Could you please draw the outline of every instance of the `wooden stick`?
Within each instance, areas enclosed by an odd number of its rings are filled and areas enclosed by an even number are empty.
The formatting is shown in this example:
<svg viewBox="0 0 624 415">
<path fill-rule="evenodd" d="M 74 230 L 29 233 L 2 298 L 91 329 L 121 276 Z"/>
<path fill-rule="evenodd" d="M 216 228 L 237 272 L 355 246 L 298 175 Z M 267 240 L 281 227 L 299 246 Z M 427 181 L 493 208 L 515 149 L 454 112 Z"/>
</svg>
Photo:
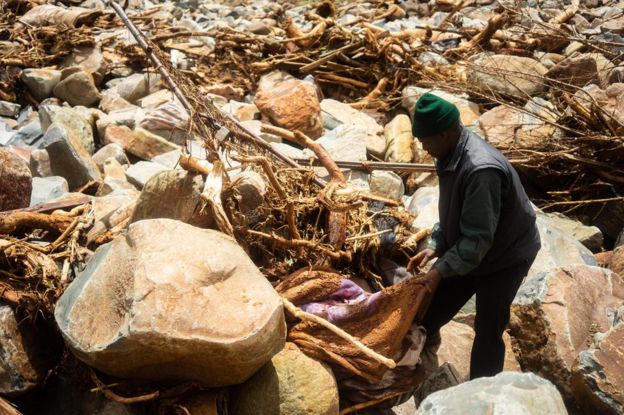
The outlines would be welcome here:
<svg viewBox="0 0 624 415">
<path fill-rule="evenodd" d="M 405 394 L 406 392 L 395 392 L 366 402 L 360 403 L 344 409 L 339 412 L 339 415 L 345 415 L 364 409 L 374 406 L 378 404 Z"/>
<path fill-rule="evenodd" d="M 360 351 L 368 357 L 382 364 L 391 369 L 396 367 L 394 360 L 388 358 L 376 352 L 345 331 L 326 320 L 320 317 L 302 310 L 286 299 L 282 298 L 285 309 L 295 317 L 302 320 L 308 320 L 320 325 L 353 345 Z"/>
<path fill-rule="evenodd" d="M 342 161 L 338 160 L 334 161 L 337 166 L 341 168 L 360 170 L 370 172 L 376 170 L 386 171 L 417 172 L 436 172 L 434 164 L 401 163 L 386 162 L 368 161 L 355 162 L 349 161 Z M 321 165 L 320 161 L 316 158 L 312 158 L 308 159 L 304 158 L 295 158 L 294 160 L 303 165 Z"/>
</svg>

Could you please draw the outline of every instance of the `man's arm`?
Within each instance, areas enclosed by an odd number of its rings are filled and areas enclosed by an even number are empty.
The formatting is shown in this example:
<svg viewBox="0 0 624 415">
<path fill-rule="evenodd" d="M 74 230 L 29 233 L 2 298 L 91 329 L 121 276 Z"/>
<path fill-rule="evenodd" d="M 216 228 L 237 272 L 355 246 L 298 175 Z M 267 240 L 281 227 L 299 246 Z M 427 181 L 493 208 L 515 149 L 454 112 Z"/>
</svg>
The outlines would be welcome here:
<svg viewBox="0 0 624 415">
<path fill-rule="evenodd" d="M 500 215 L 503 180 L 502 173 L 494 169 L 484 169 L 473 173 L 468 179 L 464 197 L 459 226 L 460 236 L 456 243 L 435 263 L 434 267 L 442 278 L 468 274 L 478 266 L 492 246 Z"/>
<path fill-rule="evenodd" d="M 427 248 L 431 249 L 438 255 L 443 254 L 447 249 L 444 239 L 441 226 L 439 222 L 433 226 L 432 231 L 430 238 L 429 244 L 428 244 Z"/>
</svg>

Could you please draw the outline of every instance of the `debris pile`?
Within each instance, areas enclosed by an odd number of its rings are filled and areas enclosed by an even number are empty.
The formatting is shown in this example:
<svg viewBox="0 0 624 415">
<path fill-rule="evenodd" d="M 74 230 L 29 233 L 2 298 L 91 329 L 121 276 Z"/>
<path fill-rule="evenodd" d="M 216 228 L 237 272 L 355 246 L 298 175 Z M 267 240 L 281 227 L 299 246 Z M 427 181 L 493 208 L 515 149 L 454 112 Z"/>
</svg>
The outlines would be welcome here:
<svg viewBox="0 0 624 415">
<path fill-rule="evenodd" d="M 426 336 L 419 324 L 434 290 L 409 273 L 404 266 L 425 244 L 438 215 L 433 160 L 412 140 L 410 116 L 417 98 L 428 90 L 458 105 L 462 122 L 504 152 L 520 172 L 537 207 L 543 247 L 515 303 L 511 333 L 507 370 L 534 371 L 553 382 L 573 410 L 621 411 L 624 400 L 611 356 L 620 353 L 622 289 L 619 250 L 597 257 L 614 271 L 600 271 L 592 253 L 615 247 L 624 225 L 623 181 L 624 90 L 622 8 L 616 1 L 584 2 L 429 1 L 310 2 L 280 4 L 265 0 L 236 2 L 130 0 L 125 2 L 8 0 L 0 17 L 0 248 L 1 349 L 10 336 L 12 353 L 0 357 L 0 393 L 15 402 L 23 413 L 39 413 L 41 401 L 49 413 L 229 413 L 354 413 L 372 407 L 390 407 L 407 399 L 427 380 L 419 358 Z M 445 331 L 440 357 L 458 366 L 467 356 L 474 311 L 469 304 Z M 562 401 L 550 383 L 527 375 L 501 376 L 501 391 L 527 383 L 549 391 L 544 403 L 561 412 Z M 576 321 L 561 321 L 548 296 L 559 296 Z M 565 345 L 561 333 L 579 327 Z M 599 310 L 584 309 L 585 302 L 600 304 Z M 575 214 L 574 219 L 540 210 Z M 435 394 L 419 410 L 427 412 Z M 513 399 L 531 401 L 519 391 Z M 468 378 L 461 366 L 457 381 Z"/>
</svg>

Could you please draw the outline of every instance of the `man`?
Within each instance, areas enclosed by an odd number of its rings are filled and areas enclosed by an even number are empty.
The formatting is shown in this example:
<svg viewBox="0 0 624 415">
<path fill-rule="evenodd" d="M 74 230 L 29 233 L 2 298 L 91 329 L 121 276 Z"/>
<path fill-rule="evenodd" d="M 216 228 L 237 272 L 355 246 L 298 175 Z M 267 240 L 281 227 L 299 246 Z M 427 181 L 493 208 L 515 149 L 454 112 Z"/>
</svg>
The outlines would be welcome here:
<svg viewBox="0 0 624 415">
<path fill-rule="evenodd" d="M 494 375 L 502 371 L 505 349 L 502 336 L 510 316 L 510 306 L 540 247 L 540 238 L 535 224 L 536 218 L 530 202 L 513 167 L 501 153 L 478 136 L 461 125 L 458 110 L 454 105 L 427 92 L 417 101 L 414 113 L 412 133 L 422 144 L 423 149 L 436 159 L 436 168 L 440 185 L 439 213 L 440 221 L 434 226 L 429 247 L 413 257 L 408 268 L 423 267 L 434 258 L 439 258 L 423 278 L 434 287 L 438 285 L 423 324 L 428 332 L 428 348 L 439 346 L 441 327 L 450 321 L 469 299 L 476 293 L 475 337 L 471 355 L 470 378 Z"/>
</svg>

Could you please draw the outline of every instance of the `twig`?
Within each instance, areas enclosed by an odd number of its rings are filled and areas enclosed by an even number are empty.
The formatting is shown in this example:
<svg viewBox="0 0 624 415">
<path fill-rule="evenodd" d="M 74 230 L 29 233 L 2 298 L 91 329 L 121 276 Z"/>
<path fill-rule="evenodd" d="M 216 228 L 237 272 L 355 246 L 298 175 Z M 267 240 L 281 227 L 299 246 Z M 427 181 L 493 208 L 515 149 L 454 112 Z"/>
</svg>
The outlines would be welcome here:
<svg viewBox="0 0 624 415">
<path fill-rule="evenodd" d="M 388 358 L 376 352 L 345 331 L 326 320 L 320 317 L 302 310 L 297 307 L 287 299 L 282 298 L 286 310 L 298 319 L 311 321 L 327 329 L 341 338 L 347 341 L 356 347 L 360 351 L 368 357 L 382 364 L 391 369 L 396 367 L 394 360 Z"/>
<path fill-rule="evenodd" d="M 94 382 L 96 386 L 98 391 L 102 392 L 107 399 L 123 404 L 131 404 L 149 401 L 156 399 L 160 396 L 159 390 L 149 394 L 133 397 L 123 397 L 119 395 L 108 389 L 106 385 L 101 381 L 97 377 L 95 373 L 92 369 L 89 369 L 90 373 L 90 379 Z"/>
</svg>

